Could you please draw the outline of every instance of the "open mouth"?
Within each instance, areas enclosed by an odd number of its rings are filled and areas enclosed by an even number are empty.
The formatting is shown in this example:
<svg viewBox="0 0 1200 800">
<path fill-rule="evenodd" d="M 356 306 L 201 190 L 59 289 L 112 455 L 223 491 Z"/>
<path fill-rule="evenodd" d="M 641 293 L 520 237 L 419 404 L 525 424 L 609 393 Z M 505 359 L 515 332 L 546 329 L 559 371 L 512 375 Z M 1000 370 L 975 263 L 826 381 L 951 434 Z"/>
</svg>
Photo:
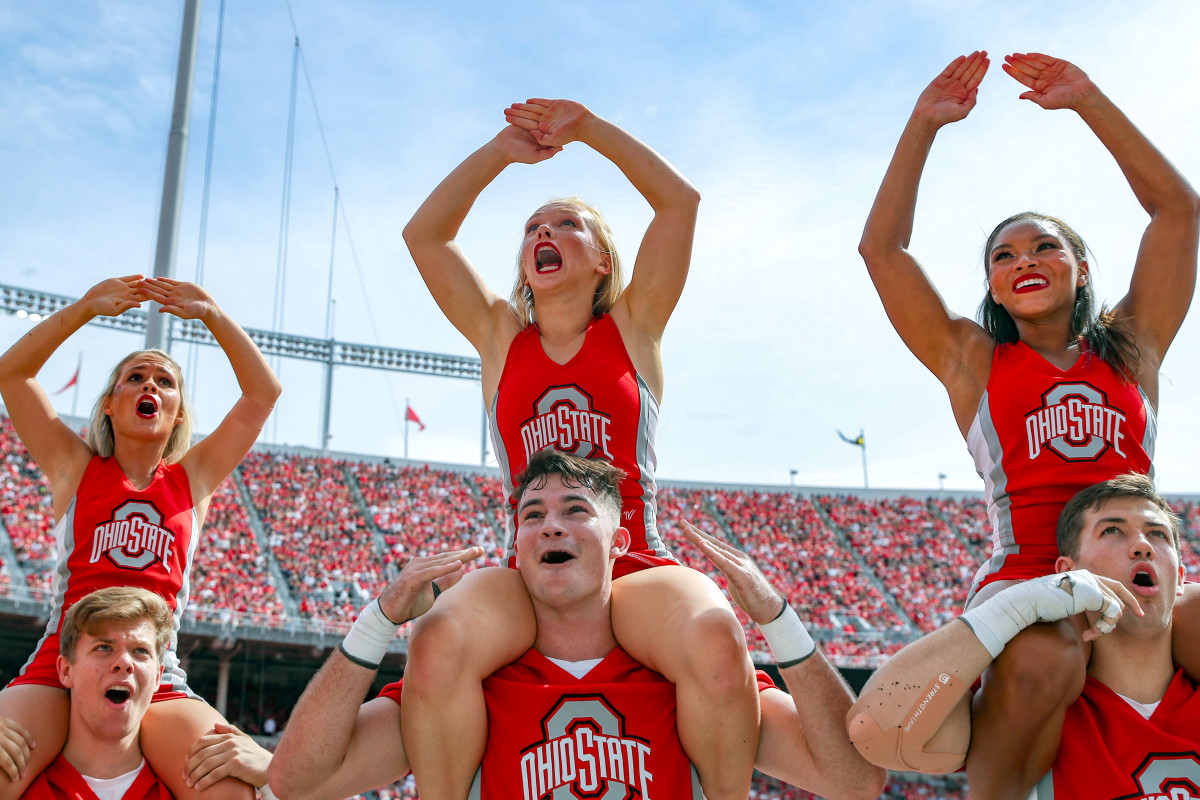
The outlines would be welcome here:
<svg viewBox="0 0 1200 800">
<path fill-rule="evenodd" d="M 552 550 L 543 554 L 541 561 L 546 564 L 562 564 L 574 559 L 576 557 L 567 551 Z"/>
<path fill-rule="evenodd" d="M 158 413 L 158 402 L 152 395 L 144 395 L 139 398 L 136 407 L 136 411 L 137 415 L 143 418 L 152 418 Z"/>
<path fill-rule="evenodd" d="M 131 691 L 128 687 L 118 686 L 114 686 L 105 691 L 105 698 L 111 703 L 119 706 L 124 704 L 130 699 Z"/>
<path fill-rule="evenodd" d="M 1142 595 L 1149 596 L 1157 593 L 1159 589 L 1156 572 L 1150 564 L 1138 564 L 1133 569 L 1130 581 L 1136 593 Z"/>
<path fill-rule="evenodd" d="M 1020 279 L 1014 283 L 1013 288 L 1014 293 L 1020 293 L 1038 290 L 1048 286 L 1048 280 L 1038 274 Z"/>
<path fill-rule="evenodd" d="M 536 246 L 534 254 L 536 265 L 536 269 L 538 273 L 547 273 L 556 271 L 562 267 L 562 259 L 561 255 L 555 246 L 550 243 L 542 243 Z"/>
</svg>

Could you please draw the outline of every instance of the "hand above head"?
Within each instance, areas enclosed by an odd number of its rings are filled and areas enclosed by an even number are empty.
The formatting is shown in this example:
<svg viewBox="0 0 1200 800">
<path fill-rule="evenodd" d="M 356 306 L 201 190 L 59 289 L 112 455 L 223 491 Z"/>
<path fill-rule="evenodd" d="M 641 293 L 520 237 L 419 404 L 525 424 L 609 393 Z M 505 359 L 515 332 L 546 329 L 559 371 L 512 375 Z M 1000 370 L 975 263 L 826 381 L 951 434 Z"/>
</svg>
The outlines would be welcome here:
<svg viewBox="0 0 1200 800">
<path fill-rule="evenodd" d="M 32 736 L 24 727 L 14 720 L 0 716 L 0 775 L 6 776 L 10 781 L 17 781 L 25 771 L 30 758 L 30 749 L 35 746 Z"/>
<path fill-rule="evenodd" d="M 573 101 L 532 98 L 523 103 L 515 103 L 505 111 L 506 121 L 529 132 L 535 141 L 542 146 L 560 147 L 583 138 L 585 126 L 596 117 L 591 111 L 581 104 Z"/>
<path fill-rule="evenodd" d="M 388 583 L 379 598 L 379 608 L 387 618 L 395 623 L 409 621 L 427 612 L 432 605 L 435 597 L 432 583 L 437 582 L 439 592 L 450 588 L 462 578 L 464 565 L 485 555 L 483 547 L 472 547 L 435 555 L 413 558 L 404 565 L 399 574 Z"/>
<path fill-rule="evenodd" d="M 1097 88 L 1084 71 L 1067 61 L 1038 53 L 1015 53 L 1005 57 L 1005 62 L 1002 66 L 1005 72 L 1031 90 L 1022 93 L 1019 98 L 1030 100 L 1045 109 L 1073 108 L 1080 99 Z"/>
<path fill-rule="evenodd" d="M 728 579 L 728 591 L 733 600 L 755 623 L 760 625 L 770 622 L 778 617 L 786 601 L 774 588 L 749 555 L 725 541 L 701 530 L 686 519 L 683 523 L 685 537 L 700 549 Z"/>
<path fill-rule="evenodd" d="M 197 740 L 189 750 L 183 773 L 186 784 L 200 791 L 227 777 L 237 778 L 254 787 L 266 786 L 267 772 L 272 757 L 271 753 L 260 746 L 249 736 L 230 723 L 217 723 L 212 730 Z"/>
<path fill-rule="evenodd" d="M 519 163 L 532 164 L 547 160 L 562 150 L 561 147 L 544 145 L 536 141 L 529 130 L 511 123 L 492 139 L 492 145 L 498 148 L 508 163 Z"/>
<path fill-rule="evenodd" d="M 216 308 L 213 298 L 202 288 L 195 284 L 162 277 L 144 279 L 141 283 L 144 291 L 148 298 L 161 304 L 160 313 L 170 313 L 182 319 L 202 319 Z"/>
<path fill-rule="evenodd" d="M 913 116 L 925 119 L 938 126 L 958 121 L 966 117 L 975 105 L 978 87 L 990 64 L 986 51 L 976 51 L 968 55 L 960 56 L 950 63 L 921 93 L 914 108 Z"/>
<path fill-rule="evenodd" d="M 89 289 L 80 302 L 95 316 L 118 316 L 126 310 L 139 307 L 142 302 L 150 299 L 142 284 L 144 277 L 138 274 L 117 278 L 111 278 L 101 282 Z"/>
</svg>

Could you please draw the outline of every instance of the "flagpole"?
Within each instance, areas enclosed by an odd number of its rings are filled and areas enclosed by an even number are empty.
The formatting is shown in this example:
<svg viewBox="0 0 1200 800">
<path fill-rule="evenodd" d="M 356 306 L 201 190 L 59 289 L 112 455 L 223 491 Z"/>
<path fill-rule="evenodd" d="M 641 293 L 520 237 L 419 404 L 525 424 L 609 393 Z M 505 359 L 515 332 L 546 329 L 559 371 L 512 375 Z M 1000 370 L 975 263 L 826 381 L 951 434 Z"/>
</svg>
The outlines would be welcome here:
<svg viewBox="0 0 1200 800">
<path fill-rule="evenodd" d="M 864 489 L 869 488 L 867 463 L 867 459 L 865 439 L 865 430 L 860 428 L 860 437 L 859 437 L 861 444 L 863 472 L 864 478 Z"/>
<path fill-rule="evenodd" d="M 406 462 L 409 458 L 408 439 L 410 423 L 409 418 L 409 410 L 411 407 L 410 399 L 406 397 L 405 427 L 404 430 L 404 458 Z"/>
<path fill-rule="evenodd" d="M 82 361 L 82 352 L 80 351 L 78 355 L 78 359 L 72 403 L 72 417 L 77 417 L 77 405 L 79 390 L 79 379 L 81 371 Z"/>
</svg>

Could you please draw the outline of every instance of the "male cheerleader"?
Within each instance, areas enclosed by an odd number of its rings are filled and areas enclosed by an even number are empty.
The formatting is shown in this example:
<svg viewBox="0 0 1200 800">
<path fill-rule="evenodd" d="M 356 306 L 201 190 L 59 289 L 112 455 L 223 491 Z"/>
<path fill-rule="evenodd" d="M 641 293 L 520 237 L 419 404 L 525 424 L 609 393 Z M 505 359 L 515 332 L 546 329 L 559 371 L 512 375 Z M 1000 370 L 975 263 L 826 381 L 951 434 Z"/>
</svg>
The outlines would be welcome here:
<svg viewBox="0 0 1200 800">
<path fill-rule="evenodd" d="M 532 458 L 517 492 L 516 557 L 539 623 L 535 648 L 491 676 L 484 685 L 489 712 L 489 736 L 484 758 L 470 796 L 487 799 L 581 795 L 659 798 L 700 797 L 699 784 L 676 736 L 674 686 L 633 660 L 617 646 L 610 620 L 611 568 L 628 545 L 628 533 L 620 526 L 619 470 L 606 463 L 546 449 Z M 482 555 L 480 547 L 412 560 L 360 616 L 350 634 L 310 684 L 294 710 L 271 767 L 272 789 L 286 800 L 322 800 L 352 795 L 396 780 L 409 770 L 400 735 L 399 690 L 389 686 L 376 700 L 359 705 L 398 626 L 390 621 L 415 618 L 433 605 L 435 579 L 445 588 L 461 577 L 462 564 Z M 744 554 L 693 529 L 688 534 L 729 576 L 733 596 L 764 628 L 792 695 L 770 687 L 761 693 L 763 716 L 757 763 L 763 771 L 832 798 L 877 798 L 887 773 L 866 763 L 849 743 L 841 721 L 854 698 L 790 610 Z"/>
<path fill-rule="evenodd" d="M 140 588 L 118 586 L 97 590 L 70 607 L 60 633 L 60 653 L 57 663 L 60 679 L 70 691 L 70 726 L 67 740 L 59 756 L 36 778 L 22 796 L 23 800 L 169 800 L 172 796 L 144 759 L 138 741 L 140 726 L 163 672 L 162 660 L 173 631 L 172 613 L 161 596 Z M 270 754 L 230 726 L 230 730 L 203 737 L 192 750 L 193 759 L 185 768 L 194 784 L 208 777 L 203 787 L 230 774 L 256 786 L 264 786 Z"/>
<path fill-rule="evenodd" d="M 1054 621 L 1085 612 L 1091 651 L 1087 677 L 1078 699 L 1039 737 L 1029 743 L 1023 761 L 1009 765 L 1003 785 L 971 785 L 972 797 L 1051 800 L 1141 800 L 1200 797 L 1200 695 L 1172 661 L 1171 620 L 1183 582 L 1177 518 L 1146 476 L 1129 473 L 1082 490 L 1064 508 L 1058 524 L 1059 572 L 1004 589 L 950 624 L 906 649 L 905 657 L 913 663 L 898 665 L 910 674 L 918 658 L 925 661 L 931 679 L 921 700 L 902 712 L 886 703 L 887 687 L 896 683 L 891 661 L 874 675 L 850 715 L 850 734 L 860 749 L 875 763 L 926 764 L 940 758 L 949 769 L 964 758 L 953 749 L 963 733 L 947 723 L 966 699 L 965 691 L 1019 631 L 1039 621 Z"/>
</svg>

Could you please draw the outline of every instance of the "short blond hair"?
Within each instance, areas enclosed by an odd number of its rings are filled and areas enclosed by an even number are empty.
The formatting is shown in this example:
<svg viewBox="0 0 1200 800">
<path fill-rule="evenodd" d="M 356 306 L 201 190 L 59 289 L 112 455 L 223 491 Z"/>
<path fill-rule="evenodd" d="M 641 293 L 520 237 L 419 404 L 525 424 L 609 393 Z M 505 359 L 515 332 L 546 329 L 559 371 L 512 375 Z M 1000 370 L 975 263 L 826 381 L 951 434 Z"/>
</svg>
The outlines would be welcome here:
<svg viewBox="0 0 1200 800">
<path fill-rule="evenodd" d="M 602 213 L 595 207 L 581 198 L 575 196 L 550 200 L 541 206 L 538 211 L 557 206 L 568 206 L 577 209 L 598 243 L 600 252 L 608 256 L 611 268 L 609 273 L 602 276 L 593 298 L 592 313 L 597 317 L 611 310 L 624 288 L 623 273 L 612 230 Z M 525 282 L 521 261 L 521 254 L 518 250 L 514 285 L 509 299 L 521 324 L 526 327 L 536 321 L 536 312 L 532 290 Z"/>
<path fill-rule="evenodd" d="M 165 600 L 160 596 L 140 587 L 122 586 L 111 586 L 92 592 L 71 606 L 65 617 L 60 630 L 60 654 L 69 662 L 73 662 L 76 648 L 81 634 L 96 636 L 109 625 L 115 622 L 149 621 L 156 631 L 156 658 L 160 664 L 169 646 L 173 630 L 173 615 Z"/>
</svg>

